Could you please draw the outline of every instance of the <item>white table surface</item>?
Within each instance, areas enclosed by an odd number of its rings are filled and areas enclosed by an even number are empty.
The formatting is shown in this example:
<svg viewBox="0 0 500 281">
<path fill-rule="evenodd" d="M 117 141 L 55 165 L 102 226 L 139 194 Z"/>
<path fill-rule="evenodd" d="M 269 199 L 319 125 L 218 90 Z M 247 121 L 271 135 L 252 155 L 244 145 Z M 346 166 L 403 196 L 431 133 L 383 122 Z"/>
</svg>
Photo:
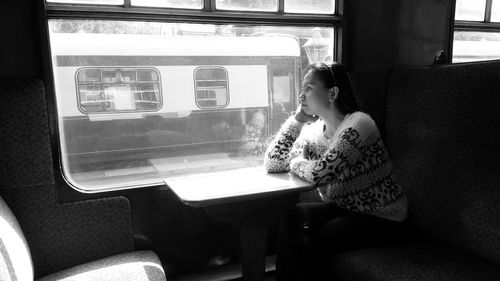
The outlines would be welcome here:
<svg viewBox="0 0 500 281">
<path fill-rule="evenodd" d="M 233 170 L 198 174 L 176 177 L 165 179 L 166 184 L 180 199 L 184 204 L 197 207 L 201 207 L 250 199 L 264 197 L 274 194 L 292 192 L 301 192 L 314 188 L 313 184 L 309 183 L 290 173 L 269 173 L 261 166 L 257 167 L 243 168 Z"/>
</svg>

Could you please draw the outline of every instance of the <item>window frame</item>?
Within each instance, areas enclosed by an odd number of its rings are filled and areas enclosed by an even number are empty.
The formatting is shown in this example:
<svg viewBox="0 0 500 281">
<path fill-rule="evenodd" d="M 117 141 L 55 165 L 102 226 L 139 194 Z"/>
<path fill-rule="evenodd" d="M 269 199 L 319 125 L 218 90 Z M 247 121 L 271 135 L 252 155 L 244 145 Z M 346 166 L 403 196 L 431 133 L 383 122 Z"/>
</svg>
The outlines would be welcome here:
<svg viewBox="0 0 500 281">
<path fill-rule="evenodd" d="M 203 0 L 203 9 L 190 9 L 155 7 L 146 7 L 132 6 L 130 0 L 124 0 L 124 5 L 75 4 L 47 2 L 43 0 L 38 2 L 39 18 L 43 59 L 43 65 L 48 108 L 52 151 L 54 167 L 56 183 L 59 200 L 64 201 L 79 200 L 85 198 L 99 198 L 105 193 L 111 196 L 124 193 L 131 189 L 142 188 L 154 188 L 161 189 L 165 188 L 164 182 L 147 182 L 124 186 L 117 188 L 97 190 L 87 190 L 74 186 L 65 174 L 60 144 L 61 138 L 59 127 L 59 114 L 56 101 L 55 84 L 49 35 L 49 20 L 56 19 L 85 20 L 110 20 L 156 22 L 214 24 L 256 25 L 310 27 L 320 27 L 333 28 L 334 32 L 333 43 L 333 60 L 342 62 L 343 22 L 343 12 L 345 0 L 335 0 L 334 14 L 312 14 L 284 13 L 284 4 L 286 0 L 278 0 L 278 11 L 274 12 L 244 11 L 220 10 L 216 9 L 214 0 Z"/>
<path fill-rule="evenodd" d="M 482 21 L 475 21 L 455 20 L 456 12 L 456 0 L 453 6 L 452 15 L 452 27 L 450 30 L 450 34 L 449 61 L 453 64 L 453 57 L 454 35 L 455 31 L 483 32 L 489 32 L 500 33 L 500 22 L 491 22 L 492 4 L 493 0 L 486 0 L 485 5 L 485 13 Z"/>
<path fill-rule="evenodd" d="M 310 26 L 331 27 L 335 28 L 340 26 L 342 22 L 341 13 L 339 12 L 343 5 L 343 0 L 336 0 L 335 5 L 335 14 L 310 14 L 288 13 L 284 12 L 284 0 L 279 0 L 277 12 L 240 11 L 220 10 L 215 8 L 215 0 L 204 0 L 204 5 L 203 9 L 168 8 L 162 8 L 131 6 L 130 0 L 125 0 L 125 5 L 104 5 L 82 4 L 71 4 L 46 2 L 44 7 L 46 16 L 46 20 L 55 18 L 56 19 L 66 18 L 77 19 L 129 20 L 156 21 L 193 23 L 224 24 L 278 25 L 291 26 Z"/>
<path fill-rule="evenodd" d="M 221 66 L 212 66 L 206 65 L 208 66 L 200 66 L 194 69 L 193 71 L 194 91 L 194 95 L 196 106 L 202 110 L 222 109 L 228 106 L 230 102 L 229 78 L 229 77 L 227 69 Z M 199 87 L 198 89 L 197 82 L 200 80 L 197 80 L 196 75 L 197 71 L 200 70 L 206 70 L 221 69 L 225 74 L 225 78 L 226 86 L 225 84 L 226 93 L 226 97 L 224 105 L 208 106 L 202 106 L 199 104 L 198 93 Z M 208 80 L 204 80 L 202 81 L 206 81 Z"/>
</svg>

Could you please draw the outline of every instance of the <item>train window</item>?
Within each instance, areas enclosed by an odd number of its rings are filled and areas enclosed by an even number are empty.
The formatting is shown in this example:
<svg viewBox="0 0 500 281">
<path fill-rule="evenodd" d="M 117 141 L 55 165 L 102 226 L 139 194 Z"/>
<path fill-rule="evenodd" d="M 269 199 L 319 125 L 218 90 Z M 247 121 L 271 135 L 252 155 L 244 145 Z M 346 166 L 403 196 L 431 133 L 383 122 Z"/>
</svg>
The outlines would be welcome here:
<svg viewBox="0 0 500 281">
<path fill-rule="evenodd" d="M 195 97 L 197 106 L 202 109 L 219 108 L 227 106 L 229 102 L 228 79 L 227 71 L 222 67 L 199 67 L 194 72 Z"/>
<path fill-rule="evenodd" d="M 456 63 L 465 62 L 487 60 L 500 59 L 500 27 L 494 22 L 500 20 L 500 0 L 485 1 L 471 0 L 456 0 L 455 27 L 453 41 L 453 53 L 452 62 Z"/>
<path fill-rule="evenodd" d="M 500 22 L 500 1 L 496 0 L 492 2 L 491 17 L 491 21 L 494 22 Z"/>
<path fill-rule="evenodd" d="M 61 3 L 80 4 L 89 4 L 110 5 L 122 5 L 124 4 L 124 0 L 45 0 L 48 2 L 57 3 Z"/>
<path fill-rule="evenodd" d="M 278 11 L 278 0 L 251 1 L 234 1 L 220 0 L 216 0 L 216 5 L 217 9 L 225 10 L 256 11 Z"/>
<path fill-rule="evenodd" d="M 330 0 L 312 1 L 296 0 L 287 1 L 284 8 L 285 12 L 294 13 L 308 13 L 329 14 L 333 14 L 335 11 L 335 5 L 334 1 Z"/>
<path fill-rule="evenodd" d="M 485 13 L 485 6 L 486 0 L 456 0 L 456 11 L 455 20 L 472 21 L 483 21 Z"/>
<path fill-rule="evenodd" d="M 109 113 L 125 111 L 155 111 L 159 109 L 161 104 L 160 84 L 158 71 L 154 69 L 112 68 L 83 68 L 77 71 L 76 80 L 77 97 L 80 111 L 85 114 L 96 113 Z"/>
<path fill-rule="evenodd" d="M 131 4 L 134 6 L 153 7 L 164 7 L 175 8 L 196 9 L 201 9 L 203 6 L 203 0 L 192 0 L 188 1 L 184 0 L 131 0 Z"/>
<path fill-rule="evenodd" d="M 82 192 L 95 192 L 160 184 L 168 177 L 262 165 L 263 154 L 269 142 L 282 124 L 296 108 L 304 67 L 311 62 L 319 60 L 329 62 L 338 57 L 335 43 L 341 18 L 333 14 L 283 14 L 288 1 L 258 1 L 260 3 L 280 3 L 278 12 L 227 11 L 221 9 L 214 0 L 209 10 L 204 4 L 201 11 L 169 8 L 186 3 L 195 7 L 199 1 L 160 1 L 169 7 L 159 9 L 137 7 L 146 1 L 131 0 L 132 7 L 106 7 L 115 20 L 105 19 L 108 14 L 98 15 L 100 10 L 81 5 L 47 3 L 49 35 L 63 175 L 70 185 Z M 149 17 L 130 18 L 131 8 Z M 235 8 L 240 4 L 257 1 L 228 1 L 223 1 Z M 75 17 L 64 12 L 66 7 L 76 13 Z M 84 15 L 91 10 L 93 19 Z M 321 11 L 331 4 L 321 4 Z M 164 21 L 167 13 L 172 22 Z"/>
</svg>

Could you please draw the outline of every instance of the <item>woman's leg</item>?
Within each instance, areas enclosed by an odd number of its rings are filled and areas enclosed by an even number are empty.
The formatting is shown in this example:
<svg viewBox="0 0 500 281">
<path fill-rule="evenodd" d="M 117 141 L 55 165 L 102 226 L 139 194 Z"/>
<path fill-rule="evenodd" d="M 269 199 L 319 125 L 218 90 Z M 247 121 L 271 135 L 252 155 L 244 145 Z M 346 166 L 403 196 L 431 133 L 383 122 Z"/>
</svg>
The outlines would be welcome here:
<svg viewBox="0 0 500 281">
<path fill-rule="evenodd" d="M 309 255 L 310 251 L 307 239 L 311 236 L 316 236 L 324 223 L 339 215 L 336 208 L 328 204 L 322 203 L 302 203 L 287 212 L 282 216 L 278 235 L 276 269 L 276 281 L 286 281 L 301 280 L 305 268 L 309 266 Z"/>
</svg>

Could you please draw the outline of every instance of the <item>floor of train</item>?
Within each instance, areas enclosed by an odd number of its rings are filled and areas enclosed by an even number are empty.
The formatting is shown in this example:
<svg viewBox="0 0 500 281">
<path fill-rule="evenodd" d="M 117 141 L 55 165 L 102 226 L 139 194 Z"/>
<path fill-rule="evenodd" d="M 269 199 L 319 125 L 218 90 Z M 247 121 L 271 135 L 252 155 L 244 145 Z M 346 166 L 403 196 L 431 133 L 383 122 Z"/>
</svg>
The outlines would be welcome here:
<svg viewBox="0 0 500 281">
<path fill-rule="evenodd" d="M 239 261 L 230 263 L 218 266 L 198 272 L 186 274 L 182 274 L 177 276 L 168 276 L 168 281 L 243 281 L 241 265 Z M 265 281 L 274 281 L 275 265 L 275 255 L 266 257 L 266 270 Z"/>
</svg>

